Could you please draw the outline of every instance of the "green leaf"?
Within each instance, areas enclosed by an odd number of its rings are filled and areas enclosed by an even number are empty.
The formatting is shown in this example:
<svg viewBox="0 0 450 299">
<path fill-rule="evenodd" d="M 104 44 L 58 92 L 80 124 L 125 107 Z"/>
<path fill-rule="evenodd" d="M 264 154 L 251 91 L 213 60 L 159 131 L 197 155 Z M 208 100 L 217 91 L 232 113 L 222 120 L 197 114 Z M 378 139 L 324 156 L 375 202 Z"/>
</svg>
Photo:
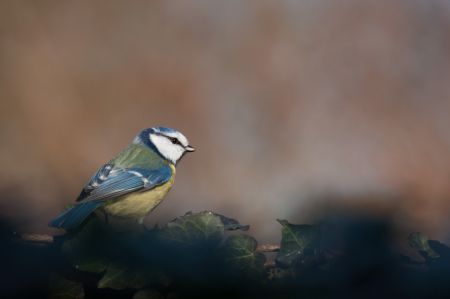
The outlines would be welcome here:
<svg viewBox="0 0 450 299">
<path fill-rule="evenodd" d="M 248 227 L 239 224 L 236 220 L 208 211 L 205 211 L 193 214 L 190 211 L 183 216 L 179 217 L 168 223 L 166 227 L 162 228 L 160 234 L 161 238 L 182 244 L 187 246 L 204 244 L 215 245 L 219 244 L 223 238 L 225 230 L 242 229 L 247 229 Z"/>
<path fill-rule="evenodd" d="M 249 277 L 257 277 L 264 273 L 264 264 L 266 260 L 265 255 L 261 253 L 256 251 L 257 245 L 257 241 L 253 237 L 246 235 L 234 235 L 227 238 L 223 247 L 225 255 L 225 261 L 233 270 L 238 270 L 240 274 L 244 274 Z"/>
<path fill-rule="evenodd" d="M 49 299 L 83 299 L 85 296 L 83 286 L 81 283 L 70 281 L 59 276 L 56 275 L 51 277 L 49 282 L 50 284 L 50 292 Z"/>
<path fill-rule="evenodd" d="M 109 288 L 119 290 L 130 288 L 133 289 L 139 289 L 152 283 L 158 283 L 162 285 L 168 285 L 168 278 L 163 273 L 156 271 L 144 268 L 140 265 L 133 264 L 122 262 L 113 262 L 109 264 L 104 276 L 98 281 L 98 288 Z"/>
<path fill-rule="evenodd" d="M 241 225 L 237 220 L 223 216 L 223 215 L 211 212 L 215 215 L 219 217 L 224 226 L 224 229 L 227 230 L 241 230 L 245 231 L 249 229 L 249 225 Z"/>
<path fill-rule="evenodd" d="M 132 288 L 136 289 L 144 287 L 148 283 L 148 278 L 143 271 L 137 271 L 127 265 L 120 263 L 111 263 L 108 267 L 104 275 L 98 283 L 98 288 L 109 288 L 119 290 L 128 288 Z"/>
<path fill-rule="evenodd" d="M 104 272 L 108 264 L 108 261 L 105 255 L 104 249 L 107 245 L 108 232 L 104 224 L 95 218 L 92 218 L 79 230 L 69 233 L 62 246 L 62 251 L 64 254 L 78 270 L 95 273 L 99 273 Z"/>
<path fill-rule="evenodd" d="M 314 255 L 319 248 L 320 242 L 320 231 L 318 227 L 313 225 L 294 225 L 285 220 L 277 220 L 282 226 L 282 238 L 279 252 L 278 253 L 276 259 L 277 264 L 288 267 L 293 265 L 293 264 L 309 255 Z"/>
<path fill-rule="evenodd" d="M 132 299 L 163 299 L 164 297 L 158 291 L 150 289 L 144 289 L 146 290 L 141 290 L 135 293 Z"/>
<path fill-rule="evenodd" d="M 429 243 L 429 239 L 424 235 L 418 232 L 413 232 L 415 233 L 411 233 L 408 237 L 408 242 L 411 247 L 417 250 L 423 254 L 425 258 L 435 259 L 440 257 L 440 255 L 433 250 L 430 246 Z"/>
</svg>

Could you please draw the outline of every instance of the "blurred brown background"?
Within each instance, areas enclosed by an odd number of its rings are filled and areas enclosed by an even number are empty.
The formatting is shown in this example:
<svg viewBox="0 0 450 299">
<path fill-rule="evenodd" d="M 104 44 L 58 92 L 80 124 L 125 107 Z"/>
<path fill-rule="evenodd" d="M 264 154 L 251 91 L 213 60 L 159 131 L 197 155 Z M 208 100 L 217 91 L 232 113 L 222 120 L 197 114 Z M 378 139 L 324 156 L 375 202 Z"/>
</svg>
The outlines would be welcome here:
<svg viewBox="0 0 450 299">
<path fill-rule="evenodd" d="M 450 189 L 450 1 L 247 1 L 0 1 L 0 198 L 1 214 L 14 220 L 19 229 L 35 232 L 49 231 L 45 223 L 76 197 L 81 187 L 98 167 L 127 145 L 141 128 L 156 125 L 172 126 L 186 134 L 198 151 L 184 159 L 179 165 L 175 187 L 166 200 L 148 220 L 149 224 L 166 221 L 189 210 L 197 211 L 211 209 L 252 225 L 253 233 L 263 240 L 278 240 L 279 225 L 273 219 L 284 218 L 298 222 L 309 221 L 320 198 L 335 197 L 329 207 L 341 204 L 376 210 L 388 211 L 399 223 L 443 239 L 449 231 Z"/>
</svg>

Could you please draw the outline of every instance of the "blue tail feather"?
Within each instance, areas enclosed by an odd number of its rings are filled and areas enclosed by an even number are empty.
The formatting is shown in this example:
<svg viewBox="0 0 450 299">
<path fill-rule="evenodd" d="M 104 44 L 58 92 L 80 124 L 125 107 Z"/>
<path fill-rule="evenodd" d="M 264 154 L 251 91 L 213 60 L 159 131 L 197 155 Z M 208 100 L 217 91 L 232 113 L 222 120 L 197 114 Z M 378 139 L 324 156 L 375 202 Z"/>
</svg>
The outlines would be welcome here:
<svg viewBox="0 0 450 299">
<path fill-rule="evenodd" d="M 62 228 L 68 230 L 75 228 L 81 224 L 94 210 L 100 206 L 102 202 L 98 201 L 90 201 L 88 202 L 82 202 L 77 204 L 71 208 L 65 211 L 58 216 L 49 223 L 50 226 L 58 228 Z"/>
</svg>

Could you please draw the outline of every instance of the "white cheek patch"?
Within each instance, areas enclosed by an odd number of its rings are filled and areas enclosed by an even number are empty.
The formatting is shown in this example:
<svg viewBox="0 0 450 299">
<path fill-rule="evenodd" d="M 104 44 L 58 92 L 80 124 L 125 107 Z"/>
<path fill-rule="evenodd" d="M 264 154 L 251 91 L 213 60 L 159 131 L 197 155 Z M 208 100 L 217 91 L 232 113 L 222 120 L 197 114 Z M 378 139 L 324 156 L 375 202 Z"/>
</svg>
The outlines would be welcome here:
<svg viewBox="0 0 450 299">
<path fill-rule="evenodd" d="M 175 164 L 182 156 L 184 152 L 184 148 L 180 145 L 174 144 L 164 136 L 154 134 L 150 134 L 150 137 L 149 135 L 151 141 L 155 146 L 161 155 L 168 160 Z"/>
</svg>

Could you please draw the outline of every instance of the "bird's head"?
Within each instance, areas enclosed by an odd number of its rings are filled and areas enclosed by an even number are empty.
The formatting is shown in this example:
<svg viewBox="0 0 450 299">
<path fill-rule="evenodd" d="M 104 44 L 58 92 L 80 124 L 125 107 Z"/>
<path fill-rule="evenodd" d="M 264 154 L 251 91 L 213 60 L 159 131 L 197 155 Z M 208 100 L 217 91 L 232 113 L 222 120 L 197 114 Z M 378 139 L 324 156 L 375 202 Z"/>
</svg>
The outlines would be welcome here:
<svg viewBox="0 0 450 299">
<path fill-rule="evenodd" d="M 161 127 L 154 127 L 152 128 L 144 129 L 137 137 L 135 141 L 144 143 L 157 150 L 162 157 L 174 164 L 175 164 L 182 158 L 185 153 L 196 151 L 193 147 L 189 145 L 187 138 L 180 132 L 176 130 L 171 128 Z"/>
</svg>

